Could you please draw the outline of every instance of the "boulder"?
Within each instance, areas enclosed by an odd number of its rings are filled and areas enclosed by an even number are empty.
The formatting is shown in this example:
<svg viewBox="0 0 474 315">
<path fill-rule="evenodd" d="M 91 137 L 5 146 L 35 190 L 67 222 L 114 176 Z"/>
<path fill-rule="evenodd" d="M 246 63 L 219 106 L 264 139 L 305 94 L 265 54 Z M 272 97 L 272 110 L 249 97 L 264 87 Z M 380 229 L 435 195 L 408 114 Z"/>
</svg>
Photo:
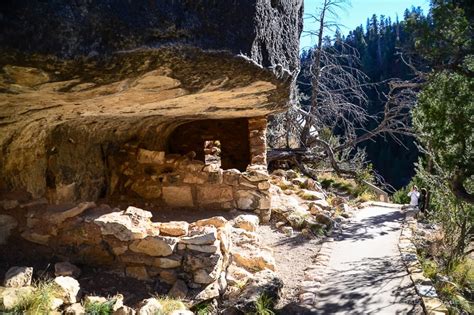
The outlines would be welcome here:
<svg viewBox="0 0 474 315">
<path fill-rule="evenodd" d="M 189 223 L 188 223 L 184 221 L 169 221 L 171 222 L 167 222 L 157 223 L 156 225 L 159 229 L 161 234 L 163 234 L 173 236 L 182 236 L 187 234 L 188 232 L 189 227 Z"/>
<path fill-rule="evenodd" d="M 168 293 L 169 296 L 176 299 L 182 299 L 186 298 L 189 289 L 188 288 L 186 284 L 183 280 L 176 280 L 172 287 Z"/>
<path fill-rule="evenodd" d="M 215 227 L 207 226 L 203 226 L 201 227 L 196 227 L 190 230 L 188 237 L 182 237 L 180 241 L 185 244 L 200 245 L 207 245 L 205 244 L 212 245 L 217 239 L 217 230 Z"/>
<path fill-rule="evenodd" d="M 234 227 L 241 228 L 247 231 L 251 232 L 255 232 L 257 229 L 259 224 L 259 220 L 258 216 L 254 215 L 240 215 L 234 219 Z"/>
<path fill-rule="evenodd" d="M 178 242 L 178 239 L 173 237 L 153 236 L 149 236 L 139 240 L 134 241 L 130 244 L 129 249 L 134 252 L 141 253 L 151 256 L 168 256 L 172 254 Z"/>
<path fill-rule="evenodd" d="M 62 298 L 65 304 L 71 304 L 75 303 L 79 300 L 79 296 L 80 286 L 78 281 L 71 277 L 65 276 L 59 276 L 54 279 L 54 282 L 57 284 L 60 289 L 62 294 L 61 298 Z"/>
<path fill-rule="evenodd" d="M 170 315 L 194 315 L 194 313 L 192 311 L 184 309 L 185 310 L 173 310 L 173 311 L 168 314 Z"/>
<path fill-rule="evenodd" d="M 80 276 L 81 272 L 81 270 L 76 266 L 75 265 L 68 262 L 60 262 L 55 264 L 55 276 L 70 276 L 76 278 Z"/>
<path fill-rule="evenodd" d="M 14 266 L 16 267 L 12 267 L 6 272 L 5 277 L 4 286 L 7 287 L 17 288 L 29 286 L 31 285 L 32 278 L 33 272 L 33 268 L 31 267 L 22 267 Z"/>
<path fill-rule="evenodd" d="M 9 215 L 0 214 L 0 245 L 5 244 L 7 241 L 10 235 L 12 230 L 16 228 L 18 224 L 17 220 L 13 217 Z"/>
<path fill-rule="evenodd" d="M 142 301 L 141 301 L 139 305 L 137 314 L 140 315 L 154 315 L 162 313 L 163 309 L 163 307 L 156 298 L 150 298 Z"/>
</svg>

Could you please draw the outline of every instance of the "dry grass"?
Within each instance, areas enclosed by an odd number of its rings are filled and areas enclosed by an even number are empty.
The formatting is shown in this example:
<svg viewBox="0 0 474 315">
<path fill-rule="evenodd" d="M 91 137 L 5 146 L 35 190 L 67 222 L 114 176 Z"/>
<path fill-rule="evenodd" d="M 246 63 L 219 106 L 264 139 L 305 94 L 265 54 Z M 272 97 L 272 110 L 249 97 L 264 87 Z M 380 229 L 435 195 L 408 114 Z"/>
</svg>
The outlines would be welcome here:
<svg viewBox="0 0 474 315">
<path fill-rule="evenodd" d="M 157 296 L 155 297 L 161 305 L 162 306 L 162 310 L 155 315 L 167 315 L 174 311 L 184 310 L 188 309 L 184 303 L 179 299 L 172 298 L 167 296 Z"/>
<path fill-rule="evenodd" d="M 29 294 L 23 296 L 18 304 L 12 309 L 7 311 L 13 314 L 47 314 L 51 312 L 51 306 L 54 299 L 61 297 L 61 289 L 51 280 L 44 280 L 33 283 L 33 291 Z"/>
</svg>

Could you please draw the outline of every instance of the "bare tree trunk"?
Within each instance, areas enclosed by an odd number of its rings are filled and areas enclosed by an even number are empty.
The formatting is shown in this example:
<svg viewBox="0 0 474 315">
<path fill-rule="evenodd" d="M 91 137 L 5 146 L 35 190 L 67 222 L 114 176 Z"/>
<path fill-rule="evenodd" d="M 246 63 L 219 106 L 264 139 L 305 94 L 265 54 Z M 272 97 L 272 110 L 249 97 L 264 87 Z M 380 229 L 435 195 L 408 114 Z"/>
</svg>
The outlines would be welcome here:
<svg viewBox="0 0 474 315">
<path fill-rule="evenodd" d="M 320 14 L 319 22 L 318 41 L 317 48 L 316 52 L 313 52 L 311 74 L 312 72 L 312 81 L 311 79 L 312 90 L 310 106 L 309 111 L 310 115 L 307 116 L 301 135 L 301 141 L 303 146 L 307 147 L 307 142 L 310 135 L 311 127 L 314 123 L 313 115 L 314 113 L 314 108 L 318 107 L 317 100 L 319 92 L 319 85 L 321 66 L 321 60 L 322 46 L 325 24 L 325 18 L 329 3 L 328 4 L 328 0 L 324 0 L 323 7 Z"/>
</svg>

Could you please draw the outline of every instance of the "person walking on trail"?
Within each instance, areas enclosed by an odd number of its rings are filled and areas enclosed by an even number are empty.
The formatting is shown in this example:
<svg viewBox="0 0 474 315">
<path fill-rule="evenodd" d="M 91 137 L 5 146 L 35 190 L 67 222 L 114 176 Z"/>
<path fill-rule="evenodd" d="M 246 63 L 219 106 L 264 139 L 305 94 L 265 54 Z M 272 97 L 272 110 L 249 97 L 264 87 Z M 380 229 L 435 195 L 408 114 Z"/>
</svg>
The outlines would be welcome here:
<svg viewBox="0 0 474 315">
<path fill-rule="evenodd" d="M 416 209 L 418 206 L 420 196 L 420 192 L 418 191 L 418 187 L 415 185 L 413 185 L 412 189 L 408 194 L 408 195 L 410 198 L 410 206 Z"/>
<path fill-rule="evenodd" d="M 419 200 L 419 208 L 422 213 L 424 213 L 426 209 L 425 210 L 426 206 L 427 190 L 426 188 L 421 188 L 420 196 L 418 202 Z"/>
</svg>

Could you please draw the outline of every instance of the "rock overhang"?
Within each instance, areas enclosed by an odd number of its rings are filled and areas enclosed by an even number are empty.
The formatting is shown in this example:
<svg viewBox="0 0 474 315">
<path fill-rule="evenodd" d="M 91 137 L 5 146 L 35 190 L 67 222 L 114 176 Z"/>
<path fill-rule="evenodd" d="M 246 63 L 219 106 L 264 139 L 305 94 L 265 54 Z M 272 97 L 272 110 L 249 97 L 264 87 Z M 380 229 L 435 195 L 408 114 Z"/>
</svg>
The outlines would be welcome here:
<svg viewBox="0 0 474 315">
<path fill-rule="evenodd" d="M 143 49 L 127 52 L 122 52 L 100 58 L 87 58 L 71 60 L 33 56 L 15 64 L 19 57 L 3 58 L 0 87 L 1 111 L 4 126 L 15 122 L 14 116 L 23 119 L 29 115 L 34 116 L 44 110 L 55 108 L 54 112 L 61 112 L 62 119 L 73 119 L 92 116 L 103 117 L 126 116 L 155 116 L 179 118 L 228 118 L 260 116 L 286 108 L 290 91 L 291 77 L 284 80 L 277 78 L 275 74 L 242 57 L 236 56 L 224 51 L 204 51 L 200 49 L 188 47 L 172 47 L 156 49 Z"/>
<path fill-rule="evenodd" d="M 92 165 L 103 164 L 110 147 L 138 139 L 147 141 L 144 147 L 163 151 L 168 137 L 178 126 L 198 120 L 260 117 L 286 109 L 294 88 L 294 76 L 298 67 L 298 46 L 301 29 L 302 1 L 250 1 L 243 4 L 235 1 L 113 1 L 105 0 L 71 3 L 60 0 L 40 2 L 26 0 L 21 2 L 6 2 L 2 4 L 3 15 L 0 24 L 4 31 L 0 36 L 0 158 L 0 189 L 25 189 L 35 197 L 43 195 L 51 166 L 50 157 L 59 153 L 64 162 L 70 164 L 74 172 L 95 173 L 103 170 Z M 71 169 L 67 166 L 64 171 L 71 174 Z"/>
</svg>

